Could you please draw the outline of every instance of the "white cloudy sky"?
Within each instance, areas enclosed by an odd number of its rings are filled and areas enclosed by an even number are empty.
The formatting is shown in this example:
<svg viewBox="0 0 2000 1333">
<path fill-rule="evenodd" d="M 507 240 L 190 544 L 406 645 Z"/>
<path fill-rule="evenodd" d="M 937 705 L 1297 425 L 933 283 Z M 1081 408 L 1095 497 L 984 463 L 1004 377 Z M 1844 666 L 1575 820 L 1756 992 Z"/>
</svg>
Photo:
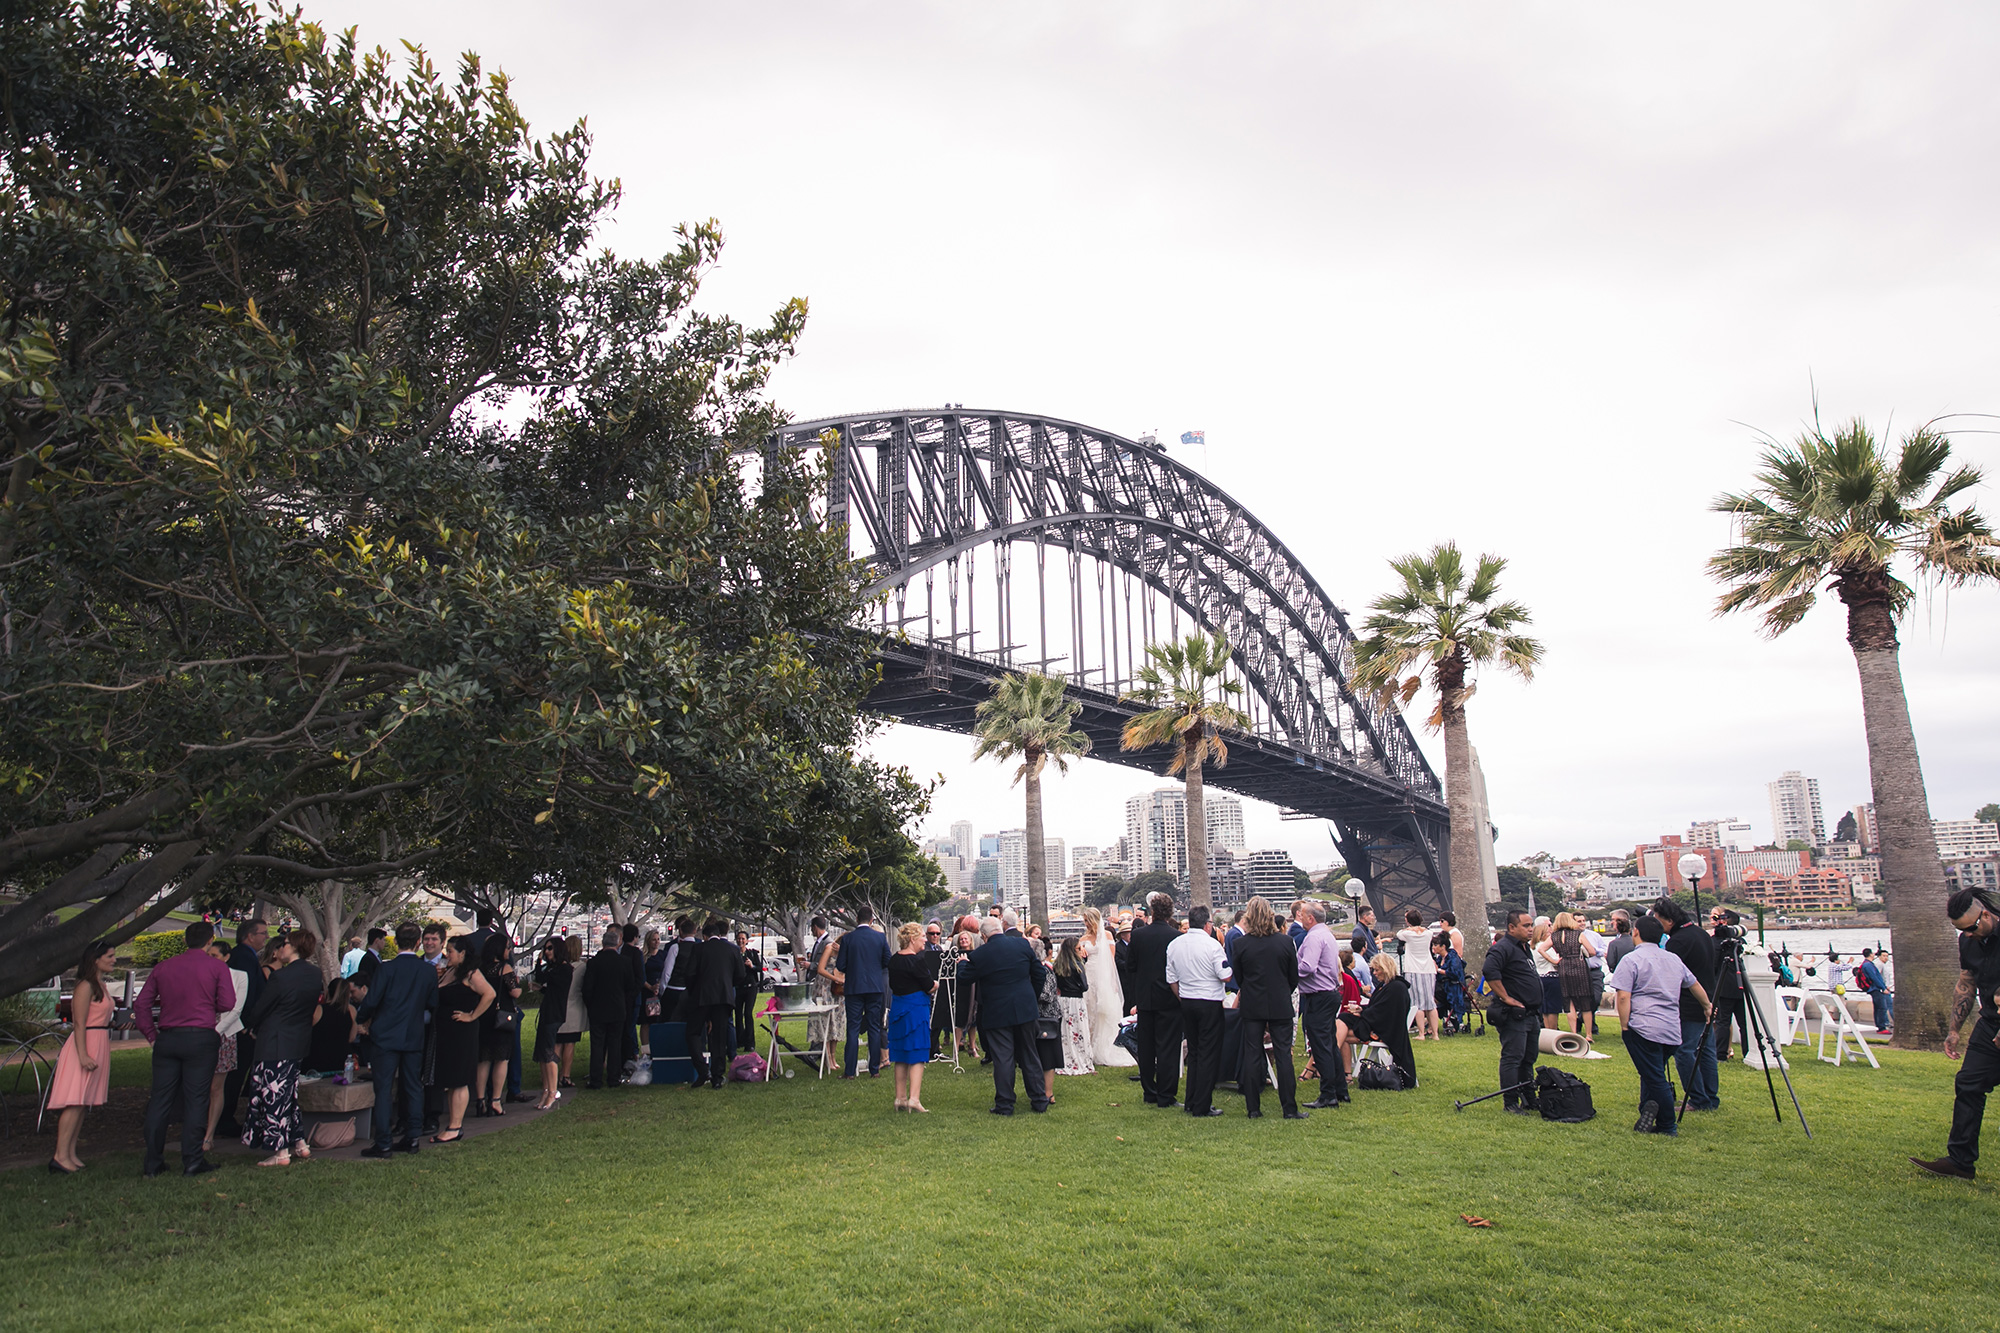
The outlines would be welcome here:
<svg viewBox="0 0 2000 1333">
<path fill-rule="evenodd" d="M 608 244 L 631 255 L 664 250 L 675 222 L 715 216 L 731 240 L 710 301 L 748 317 L 802 294 L 813 311 L 802 354 L 775 386 L 795 416 L 958 401 L 1073 418 L 1119 432 L 1206 430 L 1207 454 L 1179 452 L 1269 523 L 1350 611 L 1385 589 L 1387 558 L 1447 538 L 1510 558 L 1507 590 L 1532 606 L 1548 662 L 1531 686 L 1488 680 L 1473 713 L 1503 855 L 1621 850 L 1696 818 L 1740 814 L 1767 832 L 1766 780 L 1792 767 L 1820 777 L 1830 819 L 1868 791 L 1857 684 L 1835 603 L 1775 644 L 1746 620 L 1716 621 L 1702 560 L 1729 535 L 1706 501 L 1747 481 L 1758 430 L 1789 434 L 1812 409 L 1906 426 L 1939 414 L 2000 412 L 1997 15 L 1989 6 L 1464 4 L 544 3 L 310 0 L 309 13 L 375 41 L 417 40 L 443 62 L 468 47 L 506 71 L 538 128 L 589 117 L 598 169 L 626 187 Z M 1992 761 L 2000 590 L 1927 602 L 1906 627 L 1904 665 L 1935 813 L 1962 818 L 2000 792 Z M 997 768 L 972 768 L 964 738 L 898 729 L 878 749 L 944 781 L 931 829 L 963 816 L 990 830 L 1018 823 L 1018 798 Z M 1153 784 L 1142 774 L 1088 761 L 1053 788 L 1051 834 L 1096 844 L 1119 832 L 1124 796 Z M 1251 809 L 1249 842 L 1326 863 L 1325 827 Z M 2000 462 L 1996 436 L 1964 433 L 1959 450 L 1989 467 Z"/>
</svg>

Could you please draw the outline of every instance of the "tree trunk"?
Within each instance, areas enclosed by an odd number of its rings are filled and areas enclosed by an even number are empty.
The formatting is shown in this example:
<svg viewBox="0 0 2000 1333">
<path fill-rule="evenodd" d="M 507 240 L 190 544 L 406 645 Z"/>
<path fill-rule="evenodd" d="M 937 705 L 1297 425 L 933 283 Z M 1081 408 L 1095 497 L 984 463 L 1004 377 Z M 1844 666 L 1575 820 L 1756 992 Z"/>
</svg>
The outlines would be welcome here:
<svg viewBox="0 0 2000 1333">
<path fill-rule="evenodd" d="M 1203 787 L 1203 766 L 1198 759 L 1185 765 L 1185 835 L 1191 906 L 1213 907 L 1208 869 L 1207 844 Z"/>
<path fill-rule="evenodd" d="M 1894 619 L 1885 587 L 1878 580 L 1857 576 L 1836 581 L 1849 613 L 1848 637 L 1858 668 L 1887 912 L 1891 929 L 1896 1013 L 1894 1046 L 1931 1049 L 1941 1045 L 1948 1025 L 1951 996 L 1958 972 L 1954 939 L 1945 915 L 1948 890 L 1938 852 L 1899 665 Z"/>
<path fill-rule="evenodd" d="M 1043 760 L 1041 752 L 1030 749 L 1025 756 L 1025 774 L 1026 808 L 1025 819 L 1026 857 L 1029 920 L 1043 926 L 1045 933 L 1049 930 L 1046 876 L 1046 853 L 1040 776 Z"/>
<path fill-rule="evenodd" d="M 1483 958 L 1491 939 L 1482 874 L 1479 837 L 1490 835 L 1478 827 L 1472 777 L 1471 748 L 1464 701 L 1464 661 L 1448 659 L 1439 665 L 1437 681 L 1446 747 L 1446 795 L 1450 821 L 1447 868 L 1452 909 L 1465 938 L 1467 967 L 1472 968 Z"/>
</svg>

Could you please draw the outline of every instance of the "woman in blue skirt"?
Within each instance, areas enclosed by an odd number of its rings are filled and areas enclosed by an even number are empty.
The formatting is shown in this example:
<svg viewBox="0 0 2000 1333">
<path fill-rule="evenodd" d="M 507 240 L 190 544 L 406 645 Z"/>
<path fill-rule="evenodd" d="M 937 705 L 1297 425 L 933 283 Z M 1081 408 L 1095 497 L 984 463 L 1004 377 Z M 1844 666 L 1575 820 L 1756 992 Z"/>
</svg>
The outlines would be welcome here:
<svg viewBox="0 0 2000 1333">
<path fill-rule="evenodd" d="M 889 1055 L 894 1067 L 896 1108 L 913 1112 L 928 1112 L 919 1099 L 923 1070 L 929 1059 L 932 996 L 936 989 L 939 954 L 922 949 L 923 929 L 921 923 L 907 922 L 898 929 L 899 951 L 890 958 L 888 976 L 892 998 L 887 1024 Z"/>
</svg>

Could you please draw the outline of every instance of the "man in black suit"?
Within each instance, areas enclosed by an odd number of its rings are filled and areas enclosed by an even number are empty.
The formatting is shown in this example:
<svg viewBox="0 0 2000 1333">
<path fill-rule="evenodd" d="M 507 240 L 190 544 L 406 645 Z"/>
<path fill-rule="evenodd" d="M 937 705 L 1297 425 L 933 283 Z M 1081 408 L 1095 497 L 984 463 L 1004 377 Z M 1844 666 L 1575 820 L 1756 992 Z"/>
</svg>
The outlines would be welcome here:
<svg viewBox="0 0 2000 1333">
<path fill-rule="evenodd" d="M 249 984 L 242 1009 L 247 1010 L 260 997 L 265 981 L 259 958 L 269 936 L 268 926 L 261 920 L 251 919 L 239 923 L 236 934 L 237 942 L 226 963 L 230 969 L 245 972 Z M 237 1068 L 225 1076 L 222 1111 L 214 1130 L 217 1136 L 238 1137 L 243 1131 L 236 1114 L 244 1082 L 256 1059 L 254 1035 L 244 1030 L 238 1034 Z"/>
<path fill-rule="evenodd" d="M 421 1072 L 426 1018 L 435 1008 L 438 988 L 436 974 L 415 951 L 422 929 L 412 921 L 398 926 L 394 940 L 400 953 L 376 967 L 372 984 L 356 1015 L 374 1046 L 374 1144 L 361 1155 L 378 1159 L 391 1157 L 396 1081 L 400 1076 L 405 1136 L 393 1149 L 416 1152 L 416 1136 L 424 1114 L 424 1091 Z"/>
<path fill-rule="evenodd" d="M 1033 946 L 1019 933 L 1017 913 L 1007 908 L 1002 917 L 1003 932 L 990 936 L 959 963 L 960 984 L 977 983 L 979 1024 L 985 1048 L 994 1060 L 995 1098 L 992 1114 L 1012 1116 L 1015 1105 L 1014 1083 L 1017 1060 L 1033 1112 L 1045 1112 L 1050 1104 L 1045 1076 L 1037 1048 L 1038 993 L 1045 967 L 1037 960 Z"/>
<path fill-rule="evenodd" d="M 621 1060 L 624 1065 L 636 1064 L 640 1046 L 639 1025 L 643 1018 L 643 999 L 645 983 L 645 955 L 638 943 L 640 932 L 637 924 L 627 923 L 621 930 L 622 941 L 621 956 L 627 969 L 626 984 L 628 1021 L 622 1035 Z"/>
<path fill-rule="evenodd" d="M 1164 1110 L 1178 1106 L 1180 1056 L 1183 1034 L 1180 1001 L 1166 978 L 1166 949 L 1181 935 L 1174 923 L 1174 902 L 1171 895 L 1156 891 L 1147 898 L 1151 922 L 1133 931 L 1130 949 L 1131 971 L 1136 992 L 1138 1057 L 1140 1080 L 1146 1101 Z"/>
<path fill-rule="evenodd" d="M 581 992 L 590 1026 L 591 1053 L 588 1089 L 616 1086 L 623 1081 L 621 1027 L 630 1027 L 629 970 L 619 951 L 622 932 L 616 927 L 606 929 L 600 951 L 587 962 Z"/>
<path fill-rule="evenodd" d="M 1292 1059 L 1293 1021 L 1292 993 L 1298 986 L 1297 951 L 1288 933 L 1281 931 L 1268 901 L 1259 895 L 1248 904 L 1242 918 L 1244 933 L 1235 943 L 1233 977 L 1238 987 L 1241 1042 L 1239 1080 L 1249 1118 L 1261 1118 L 1260 1095 L 1265 1073 L 1264 1044 L 1268 1033 L 1276 1070 L 1277 1089 L 1286 1119 L 1305 1119 L 1307 1114 L 1298 1108 Z"/>
<path fill-rule="evenodd" d="M 706 1059 L 691 1040 L 689 1044 L 695 1076 L 692 1088 L 722 1087 L 734 1047 L 732 1023 L 737 988 L 744 982 L 744 958 L 727 937 L 727 922 L 712 916 L 705 924 L 703 941 L 698 950 L 688 989 L 696 1018 L 689 1026 L 706 1034 Z"/>
</svg>

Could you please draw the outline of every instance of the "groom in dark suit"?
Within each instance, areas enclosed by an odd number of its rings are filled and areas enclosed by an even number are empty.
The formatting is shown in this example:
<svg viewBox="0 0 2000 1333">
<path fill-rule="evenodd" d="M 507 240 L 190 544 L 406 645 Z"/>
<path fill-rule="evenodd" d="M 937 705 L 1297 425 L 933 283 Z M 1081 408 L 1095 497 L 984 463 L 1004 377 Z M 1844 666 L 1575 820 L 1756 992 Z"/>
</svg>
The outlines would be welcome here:
<svg viewBox="0 0 2000 1333">
<path fill-rule="evenodd" d="M 400 1078 L 405 1138 L 394 1149 L 414 1153 L 425 1108 L 421 1071 L 426 1018 L 435 1008 L 438 990 L 436 973 L 416 952 L 421 928 L 412 921 L 399 925 L 394 936 L 399 953 L 376 968 L 373 983 L 356 1014 L 374 1044 L 374 1144 L 361 1155 L 378 1159 L 392 1156 L 392 1130 L 395 1087 Z"/>
<path fill-rule="evenodd" d="M 1045 968 L 1037 959 L 1032 945 L 1019 932 L 1017 914 L 1010 908 L 1002 915 L 1003 932 L 989 937 L 960 962 L 958 976 L 961 982 L 977 982 L 979 1025 L 986 1050 L 993 1058 L 996 1100 L 991 1113 L 1011 1117 L 1015 1104 L 1014 1080 L 1018 1061 L 1033 1112 L 1046 1112 L 1050 1103 L 1036 1041 L 1039 987 Z"/>
<path fill-rule="evenodd" d="M 1169 1110 L 1177 1105 L 1184 1024 L 1179 999 L 1166 978 L 1167 947 L 1181 936 L 1174 922 L 1174 900 L 1170 894 L 1155 891 L 1148 898 L 1150 922 L 1133 931 L 1130 953 L 1134 990 L 1125 992 L 1128 1003 L 1136 1003 L 1139 1076 L 1146 1101 L 1160 1108 Z"/>
</svg>

